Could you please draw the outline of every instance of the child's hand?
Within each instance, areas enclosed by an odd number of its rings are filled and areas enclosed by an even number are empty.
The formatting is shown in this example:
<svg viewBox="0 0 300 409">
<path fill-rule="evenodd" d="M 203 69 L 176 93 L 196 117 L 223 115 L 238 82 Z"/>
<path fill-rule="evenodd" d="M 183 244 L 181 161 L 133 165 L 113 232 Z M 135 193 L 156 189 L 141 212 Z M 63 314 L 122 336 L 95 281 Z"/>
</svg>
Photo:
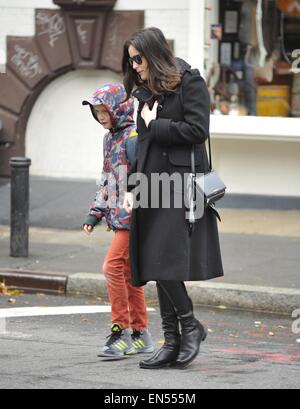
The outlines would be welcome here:
<svg viewBox="0 0 300 409">
<path fill-rule="evenodd" d="M 133 204 L 133 194 L 131 192 L 127 192 L 125 195 L 123 206 L 123 207 L 126 211 L 128 214 L 132 214 Z"/>
<path fill-rule="evenodd" d="M 94 228 L 93 226 L 89 225 L 84 225 L 83 229 L 85 233 L 89 235 L 93 232 Z"/>
</svg>

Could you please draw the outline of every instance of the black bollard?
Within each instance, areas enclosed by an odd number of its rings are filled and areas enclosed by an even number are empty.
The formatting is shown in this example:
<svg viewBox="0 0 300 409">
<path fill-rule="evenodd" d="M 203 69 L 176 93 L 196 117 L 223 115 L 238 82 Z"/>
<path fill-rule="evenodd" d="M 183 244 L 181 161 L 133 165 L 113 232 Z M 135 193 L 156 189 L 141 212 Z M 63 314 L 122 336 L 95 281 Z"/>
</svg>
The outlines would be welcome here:
<svg viewBox="0 0 300 409">
<path fill-rule="evenodd" d="M 28 257 L 29 241 L 29 168 L 32 160 L 21 157 L 17 157 L 15 158 L 11 158 L 10 162 L 11 170 L 11 230 L 10 253 L 10 257 Z"/>
</svg>

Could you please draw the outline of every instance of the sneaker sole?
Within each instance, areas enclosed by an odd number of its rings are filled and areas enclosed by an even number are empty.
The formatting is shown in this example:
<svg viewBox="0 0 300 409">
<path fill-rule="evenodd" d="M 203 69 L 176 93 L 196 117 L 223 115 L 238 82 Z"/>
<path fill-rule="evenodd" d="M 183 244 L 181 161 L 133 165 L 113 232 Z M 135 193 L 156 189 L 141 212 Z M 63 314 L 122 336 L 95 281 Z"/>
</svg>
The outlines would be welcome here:
<svg viewBox="0 0 300 409">
<path fill-rule="evenodd" d="M 123 355 L 117 356 L 119 355 L 112 356 L 114 355 L 108 355 L 104 353 L 102 354 L 98 354 L 97 356 L 102 359 L 108 361 L 117 361 L 121 360 L 128 359 L 132 356 L 130 355 Z"/>
<path fill-rule="evenodd" d="M 155 348 L 153 347 L 149 347 L 139 350 L 137 350 L 137 354 L 149 354 L 154 352 L 155 350 Z"/>
</svg>

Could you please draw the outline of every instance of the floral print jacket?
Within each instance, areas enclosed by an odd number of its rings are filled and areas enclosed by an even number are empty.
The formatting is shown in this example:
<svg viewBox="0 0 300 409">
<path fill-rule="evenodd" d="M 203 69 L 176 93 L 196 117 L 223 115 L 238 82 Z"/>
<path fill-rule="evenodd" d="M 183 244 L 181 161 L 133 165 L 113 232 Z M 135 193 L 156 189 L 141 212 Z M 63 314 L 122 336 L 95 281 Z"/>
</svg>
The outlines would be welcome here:
<svg viewBox="0 0 300 409">
<path fill-rule="evenodd" d="M 123 102 L 126 98 L 126 92 L 124 86 L 120 84 L 106 84 L 95 92 L 92 96 L 83 102 L 83 105 L 89 105 L 94 118 L 99 121 L 92 107 L 103 104 L 109 113 L 112 121 L 113 127 L 104 137 L 103 149 L 104 159 L 103 167 L 97 190 L 95 199 L 92 205 L 87 219 L 85 224 L 95 226 L 105 217 L 108 226 L 108 230 L 130 230 L 131 217 L 122 207 L 127 180 L 127 174 L 130 170 L 130 162 L 126 154 L 126 140 L 135 135 L 136 127 L 133 119 L 134 109 L 133 99 Z"/>
</svg>

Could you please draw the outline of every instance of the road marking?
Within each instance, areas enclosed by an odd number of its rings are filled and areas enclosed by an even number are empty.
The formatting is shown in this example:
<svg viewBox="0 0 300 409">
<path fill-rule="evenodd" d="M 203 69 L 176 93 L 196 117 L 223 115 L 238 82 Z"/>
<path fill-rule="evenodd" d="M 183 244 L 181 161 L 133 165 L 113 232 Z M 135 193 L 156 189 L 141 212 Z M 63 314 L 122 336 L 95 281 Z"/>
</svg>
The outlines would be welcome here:
<svg viewBox="0 0 300 409">
<path fill-rule="evenodd" d="M 68 306 L 66 307 L 32 307 L 20 308 L 0 309 L 0 318 L 9 318 L 24 317 L 47 316 L 72 315 L 90 314 L 107 313 L 111 312 L 111 306 Z M 152 308 L 148 308 L 147 311 L 149 312 L 153 312 L 156 310 Z"/>
<path fill-rule="evenodd" d="M 7 331 L 6 324 L 6 318 L 0 318 L 0 336 L 1 338 L 6 337 L 18 339 L 24 339 L 29 338 L 32 336 L 30 335 L 18 332 L 11 332 Z"/>
<path fill-rule="evenodd" d="M 3 334 L 7 332 L 6 329 L 6 320 L 4 318 L 0 318 L 0 334 Z"/>
</svg>

